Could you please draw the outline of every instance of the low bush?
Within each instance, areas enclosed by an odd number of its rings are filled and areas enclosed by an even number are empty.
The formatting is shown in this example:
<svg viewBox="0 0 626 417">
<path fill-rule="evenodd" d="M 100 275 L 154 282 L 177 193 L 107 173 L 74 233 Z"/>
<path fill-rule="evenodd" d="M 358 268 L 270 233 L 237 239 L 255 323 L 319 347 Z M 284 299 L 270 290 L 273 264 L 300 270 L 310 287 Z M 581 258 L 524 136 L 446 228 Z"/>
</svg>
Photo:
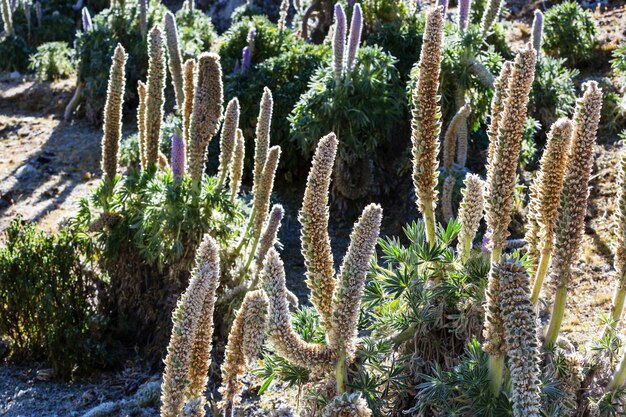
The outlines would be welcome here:
<svg viewBox="0 0 626 417">
<path fill-rule="evenodd" d="M 92 371 L 104 364 L 104 347 L 95 337 L 98 324 L 95 301 L 97 280 L 90 268 L 91 264 L 84 261 L 82 256 L 89 255 L 89 239 L 82 233 L 66 228 L 53 235 L 42 232 L 33 225 L 25 224 L 18 218 L 12 221 L 5 233 L 5 242 L 0 251 L 0 335 L 7 336 L 11 342 L 14 359 L 47 359 L 58 373 L 63 376 Z"/>
<path fill-rule="evenodd" d="M 43 81 L 50 81 L 69 77 L 73 70 L 71 59 L 73 51 L 63 42 L 51 42 L 40 45 L 35 53 L 30 57 L 29 70 L 34 71 L 38 80 Z"/>
<path fill-rule="evenodd" d="M 550 8 L 545 14 L 543 50 L 551 56 L 559 58 L 565 58 L 568 65 L 575 66 L 589 62 L 592 57 L 596 42 L 597 29 L 590 12 L 584 9 L 575 1 L 567 0 Z"/>
</svg>

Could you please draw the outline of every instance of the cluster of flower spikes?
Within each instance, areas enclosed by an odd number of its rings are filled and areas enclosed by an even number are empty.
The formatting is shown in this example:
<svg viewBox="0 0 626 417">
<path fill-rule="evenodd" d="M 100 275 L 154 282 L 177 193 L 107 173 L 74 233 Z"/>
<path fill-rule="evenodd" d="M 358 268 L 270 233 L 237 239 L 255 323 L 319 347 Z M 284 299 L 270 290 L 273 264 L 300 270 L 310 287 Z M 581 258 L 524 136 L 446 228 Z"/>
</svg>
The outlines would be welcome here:
<svg viewBox="0 0 626 417">
<path fill-rule="evenodd" d="M 361 7 L 358 3 L 354 5 L 349 35 L 346 43 L 347 24 L 345 12 L 341 4 L 337 3 L 334 8 L 335 19 L 334 32 L 332 41 L 333 53 L 333 67 L 335 79 L 340 80 L 347 74 L 352 72 L 356 63 L 356 58 L 361 38 L 363 24 L 363 20 Z"/>
</svg>

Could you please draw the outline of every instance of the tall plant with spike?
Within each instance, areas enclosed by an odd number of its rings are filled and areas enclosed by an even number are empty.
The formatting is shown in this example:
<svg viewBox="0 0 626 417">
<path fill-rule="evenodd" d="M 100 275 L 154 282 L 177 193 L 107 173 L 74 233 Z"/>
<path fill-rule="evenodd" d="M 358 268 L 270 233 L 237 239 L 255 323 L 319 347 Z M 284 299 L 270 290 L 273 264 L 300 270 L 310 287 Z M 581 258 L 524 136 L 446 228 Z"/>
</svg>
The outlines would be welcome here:
<svg viewBox="0 0 626 417">
<path fill-rule="evenodd" d="M 165 61 L 162 34 L 157 25 L 149 32 L 149 41 L 148 45 L 149 63 L 146 94 L 145 135 L 145 146 L 146 166 L 156 165 L 159 159 L 160 133 L 163 116 L 164 95 L 165 81 Z"/>
</svg>

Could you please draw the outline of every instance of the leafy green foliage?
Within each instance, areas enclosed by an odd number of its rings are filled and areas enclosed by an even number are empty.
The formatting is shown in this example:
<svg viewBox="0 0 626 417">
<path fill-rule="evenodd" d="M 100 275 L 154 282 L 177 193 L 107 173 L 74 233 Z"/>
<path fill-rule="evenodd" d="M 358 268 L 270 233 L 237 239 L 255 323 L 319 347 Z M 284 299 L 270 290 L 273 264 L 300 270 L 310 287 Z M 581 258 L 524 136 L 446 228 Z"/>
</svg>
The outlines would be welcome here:
<svg viewBox="0 0 626 417">
<path fill-rule="evenodd" d="M 50 81 L 62 78 L 68 78 L 73 69 L 71 59 L 72 51 L 65 42 L 51 42 L 40 45 L 37 49 L 36 53 L 30 57 L 29 69 L 35 72 L 37 79 L 41 81 Z"/>
<path fill-rule="evenodd" d="M 614 73 L 618 78 L 620 82 L 621 86 L 626 85 L 626 42 L 622 42 L 619 46 L 613 53 L 613 57 L 611 61 L 612 68 Z"/>
<path fill-rule="evenodd" d="M 87 236 L 75 230 L 64 228 L 58 234 L 50 235 L 38 230 L 35 225 L 26 225 L 18 218 L 11 222 L 5 234 L 5 246 L 0 249 L 0 332 L 11 340 L 15 357 L 27 359 L 46 358 L 60 375 L 67 376 L 73 373 L 89 371 L 103 362 L 103 347 L 94 340 L 95 321 L 94 299 L 96 288 L 95 275 L 80 258 L 88 253 L 89 247 Z"/>
<path fill-rule="evenodd" d="M 530 114 L 541 122 L 541 124 L 547 128 L 560 117 L 566 116 L 572 113 L 576 100 L 576 94 L 573 80 L 580 72 L 576 69 L 569 69 L 564 66 L 565 60 L 542 55 L 538 61 L 530 98 Z"/>
<path fill-rule="evenodd" d="M 212 22 L 201 10 L 195 9 L 191 10 L 185 9 L 181 9 L 176 14 L 176 20 L 179 38 L 179 45 L 183 59 L 195 58 L 203 52 L 207 51 L 217 38 Z"/>
<path fill-rule="evenodd" d="M 6 36 L 0 40 L 0 56 L 4 57 L 5 59 L 0 60 L 0 70 L 5 71 L 18 71 L 22 72 L 26 70 L 28 65 L 31 50 L 21 36 Z"/>
<path fill-rule="evenodd" d="M 588 62 L 592 56 L 596 41 L 595 37 L 597 29 L 589 11 L 585 10 L 573 0 L 567 0 L 550 8 L 545 14 L 543 49 L 546 53 L 555 57 L 565 58 L 570 66 Z"/>
</svg>

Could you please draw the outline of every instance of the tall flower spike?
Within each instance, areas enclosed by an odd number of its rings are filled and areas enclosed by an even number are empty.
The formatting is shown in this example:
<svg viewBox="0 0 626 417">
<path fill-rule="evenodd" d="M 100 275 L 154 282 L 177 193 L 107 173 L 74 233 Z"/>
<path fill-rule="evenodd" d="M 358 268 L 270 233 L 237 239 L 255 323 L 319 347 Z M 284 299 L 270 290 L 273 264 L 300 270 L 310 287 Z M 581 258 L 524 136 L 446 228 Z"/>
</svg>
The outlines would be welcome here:
<svg viewBox="0 0 626 417">
<path fill-rule="evenodd" d="M 14 31 L 13 28 L 13 20 L 11 8 L 9 0 L 0 0 L 1 2 L 2 14 L 2 18 L 4 26 L 4 30 L 8 36 L 12 36 Z"/>
<path fill-rule="evenodd" d="M 227 417 L 239 400 L 238 396 L 243 386 L 242 378 L 248 368 L 258 356 L 261 350 L 267 325 L 268 307 L 268 299 L 264 291 L 258 290 L 247 293 L 231 327 L 226 348 L 224 362 L 221 369 L 222 373 L 222 385 L 219 390 L 222 397 L 220 408 L 226 412 Z"/>
<path fill-rule="evenodd" d="M 162 403 L 160 416 L 165 417 L 178 417 L 187 398 L 189 379 L 190 359 L 196 331 L 203 314 L 207 300 L 214 300 L 216 290 L 219 284 L 219 266 L 218 245 L 207 233 L 196 253 L 196 265 L 192 273 L 188 287 L 179 300 L 172 317 L 173 323 L 172 335 L 169 343 L 161 389 L 162 393 L 161 398 Z M 212 308 L 210 312 L 211 318 L 213 313 Z"/>
<path fill-rule="evenodd" d="M 119 148 L 122 132 L 122 110 L 125 87 L 125 67 L 127 56 L 121 44 L 118 44 L 114 52 L 113 59 L 110 69 L 109 76 L 106 101 L 104 109 L 104 117 L 102 147 L 102 168 L 104 181 L 113 181 L 117 173 Z"/>
<path fill-rule="evenodd" d="M 198 60 L 197 80 L 195 89 L 192 112 L 190 119 L 188 153 L 188 170 L 193 181 L 197 183 L 201 181 L 204 169 L 208 144 L 216 133 L 222 115 L 223 95 L 222 74 L 219 55 L 212 53 L 202 53 Z"/>
<path fill-rule="evenodd" d="M 441 206 L 444 224 L 447 224 L 450 220 L 454 218 L 454 213 L 452 205 L 452 201 L 453 193 L 456 182 L 454 175 L 448 175 L 445 179 L 442 189 L 441 202 Z"/>
<path fill-rule="evenodd" d="M 460 108 L 450 123 L 446 131 L 444 139 L 443 154 L 443 164 L 446 171 L 451 172 L 454 162 L 457 149 L 456 144 L 459 130 L 466 121 L 469 116 L 471 108 L 468 102 L 462 107 Z M 467 154 L 467 147 L 465 147 L 465 154 Z"/>
<path fill-rule="evenodd" d="M 578 257 L 580 251 L 584 229 L 585 216 L 587 208 L 588 186 L 593 164 L 593 147 L 595 143 L 599 123 L 602 104 L 602 91 L 594 80 L 583 84 L 584 93 L 582 99 L 578 100 L 573 120 L 574 128 L 560 203 L 560 208 L 555 230 L 555 240 L 552 256 L 551 279 L 556 285 L 556 290 L 549 327 L 546 336 L 545 343 L 547 347 L 553 346 L 556 342 L 563 318 L 566 304 L 567 290 L 571 277 L 571 268 L 573 263 Z"/>
<path fill-rule="evenodd" d="M 549 133 L 546 147 L 540 163 L 540 170 L 530 190 L 530 201 L 528 209 L 527 229 L 525 239 L 528 244 L 528 253 L 531 260 L 537 264 L 533 287 L 531 294 L 531 300 L 536 306 L 544 277 L 549 265 L 554 236 L 554 224 L 558 215 L 559 202 L 564 179 L 568 152 L 573 128 L 572 122 L 566 118 L 561 118 L 553 124 Z"/>
<path fill-rule="evenodd" d="M 337 385 L 339 394 L 345 392 L 346 364 L 352 362 L 355 350 L 360 304 L 364 289 L 365 279 L 374 251 L 379 234 L 382 217 L 382 208 L 376 204 L 370 204 L 364 210 L 351 235 L 350 245 L 344 258 L 338 278 L 336 290 L 333 295 L 333 310 L 331 320 L 331 326 L 329 338 L 329 345 L 337 350 L 339 359 L 336 372 Z"/>
<path fill-rule="evenodd" d="M 184 104 L 182 112 L 183 120 L 183 140 L 188 151 L 189 143 L 189 130 L 191 114 L 192 114 L 195 86 L 195 71 L 196 61 L 193 59 L 188 59 L 184 64 L 183 70 L 184 72 L 183 84 L 184 88 Z"/>
<path fill-rule="evenodd" d="M 260 109 L 256 129 L 255 152 L 253 186 L 253 194 L 256 194 L 260 183 L 262 180 L 262 172 L 267 158 L 270 141 L 270 133 L 273 108 L 273 99 L 271 91 L 269 88 L 265 87 L 260 104 Z"/>
<path fill-rule="evenodd" d="M 353 70 L 356 63 L 356 58 L 360 42 L 361 42 L 362 26 L 362 13 L 360 4 L 357 3 L 354 7 L 351 22 L 348 44 L 348 50 L 346 64 L 346 71 L 350 74 Z"/>
<path fill-rule="evenodd" d="M 289 0 L 282 0 L 281 3 L 279 13 L 279 18 L 277 27 L 278 27 L 279 32 L 283 32 L 286 27 L 286 23 L 287 19 L 288 11 L 290 4 Z"/>
<path fill-rule="evenodd" d="M 148 0 L 139 0 L 139 18 L 140 32 L 142 36 L 142 39 L 145 39 L 148 31 L 148 20 L 147 16 L 148 12 Z"/>
<path fill-rule="evenodd" d="M 321 417 L 370 417 L 372 413 L 368 406 L 366 401 L 362 397 L 361 393 L 356 392 L 354 393 L 346 393 L 333 398 L 322 411 Z"/>
<path fill-rule="evenodd" d="M 458 238 L 458 244 L 457 248 L 462 262 L 465 263 L 469 259 L 473 241 L 480 225 L 480 222 L 483 216 L 484 202 L 484 183 L 478 175 L 468 173 L 465 178 L 464 183 L 464 188 L 462 191 L 463 197 L 459 208 L 458 217 L 461 227 Z"/>
<path fill-rule="evenodd" d="M 517 55 L 514 66 L 511 72 L 507 89 L 508 96 L 504 104 L 502 114 L 499 119 L 497 135 L 493 154 L 487 169 L 486 204 L 485 216 L 488 228 L 486 236 L 489 240 L 488 247 L 491 251 L 491 259 L 492 269 L 499 260 L 509 234 L 508 227 L 510 222 L 513 205 L 513 195 L 516 179 L 516 170 L 519 158 L 519 152 L 523 131 L 530 91 L 534 77 L 536 58 L 536 53 L 529 43 L 526 48 Z M 499 395 L 503 380 L 504 366 L 504 358 L 501 352 L 490 353 L 489 362 L 489 374 L 492 392 L 495 396 Z M 497 294 L 497 290 L 491 286 L 497 286 L 497 282 L 490 277 L 488 284 L 488 294 Z"/>
<path fill-rule="evenodd" d="M 250 68 L 251 64 L 251 50 L 249 46 L 245 46 L 242 50 L 241 69 L 241 74 L 246 74 Z"/>
<path fill-rule="evenodd" d="M 303 199 L 303 204 L 298 217 L 302 226 L 301 237 L 302 253 L 305 261 L 306 269 L 307 284 L 311 291 L 310 299 L 320 316 L 322 328 L 328 333 L 331 329 L 332 299 L 336 284 L 333 258 L 328 230 L 328 197 L 332 172 L 337 150 L 338 142 L 333 132 L 319 140 L 312 162 Z"/>
<path fill-rule="evenodd" d="M 260 274 L 265 258 L 269 250 L 274 246 L 281 223 L 284 216 L 284 211 L 283 206 L 279 204 L 275 204 L 272 208 L 267 222 L 262 233 L 258 248 L 255 255 L 255 267 L 256 265 L 255 275 Z M 254 285 L 250 287 L 254 288 Z"/>
<path fill-rule="evenodd" d="M 448 11 L 449 1 L 450 0 L 438 0 L 437 3 L 437 5 L 441 10 L 442 17 L 445 19 Z"/>
<path fill-rule="evenodd" d="M 233 98 L 228 104 L 226 110 L 221 134 L 220 143 L 219 172 L 219 184 L 222 184 L 228 172 L 229 172 L 234 150 L 239 122 L 240 108 L 238 98 Z"/>
<path fill-rule="evenodd" d="M 170 73 L 174 89 L 176 102 L 178 109 L 183 109 L 184 101 L 183 74 L 181 53 L 179 47 L 179 42 L 176 23 L 174 15 L 170 12 L 166 12 L 164 19 L 164 26 L 166 34 L 167 46 L 169 57 L 169 63 Z"/>
<path fill-rule="evenodd" d="M 529 277 L 523 265 L 518 261 L 502 257 L 498 267 L 500 271 L 500 284 L 499 305 L 502 318 L 511 381 L 511 392 L 510 399 L 512 403 L 514 417 L 540 417 L 541 400 L 539 384 L 540 370 L 540 358 L 536 319 L 533 306 L 529 297 Z"/>
<path fill-rule="evenodd" d="M 462 32 L 466 31 L 469 23 L 469 19 L 471 7 L 471 0 L 459 0 L 459 27 Z"/>
<path fill-rule="evenodd" d="M 81 15 L 83 30 L 84 31 L 86 32 L 90 30 L 92 26 L 92 21 L 91 16 L 87 8 L 88 7 L 83 7 L 81 13 Z M 30 9 L 26 11 L 27 16 L 30 16 Z M 29 6 L 24 6 L 27 7 Z"/>
<path fill-rule="evenodd" d="M 147 166 L 146 153 L 146 143 L 145 139 L 146 131 L 146 99 L 147 89 L 145 84 L 140 80 L 138 83 L 138 97 L 139 101 L 137 114 L 138 122 L 137 120 L 138 132 L 138 145 L 140 158 L 140 162 L 142 169 Z"/>
<path fill-rule="evenodd" d="M 537 53 L 540 54 L 541 50 L 543 33 L 544 19 L 543 13 L 539 10 L 535 10 L 534 14 L 534 18 L 532 28 L 531 42 Z"/>
<path fill-rule="evenodd" d="M 487 171 L 486 219 L 488 227 L 489 246 L 492 251 L 492 260 L 497 261 L 509 235 L 508 228 L 511 218 L 513 203 L 513 193 L 515 186 L 515 175 L 518 163 L 520 145 L 523 134 L 523 126 L 525 121 L 530 90 L 534 78 L 536 58 L 536 53 L 529 43 L 517 56 L 510 76 L 508 88 L 508 96 L 504 104 L 502 113 L 499 118 L 498 131 L 493 157 Z"/>
<path fill-rule="evenodd" d="M 494 93 L 491 104 L 490 121 L 487 132 L 489 140 L 487 166 L 493 165 L 493 160 L 495 152 L 498 133 L 498 127 L 500 119 L 504 111 L 504 105 L 508 97 L 508 89 L 509 81 L 513 67 L 512 63 L 509 60 L 503 63 L 499 76 L 494 83 Z"/>
<path fill-rule="evenodd" d="M 413 179 L 417 197 L 417 205 L 423 216 L 426 226 L 427 239 L 431 246 L 435 244 L 435 218 L 434 214 L 437 198 L 439 136 L 441 127 L 440 118 L 440 109 L 438 101 L 439 76 L 441 70 L 443 31 L 443 20 L 440 8 L 436 7 L 428 13 L 419 63 L 418 62 L 419 76 L 418 81 L 413 93 L 412 129 Z"/>
<path fill-rule="evenodd" d="M 230 168 L 230 180 L 231 200 L 233 202 L 239 191 L 243 174 L 245 151 L 245 141 L 241 129 L 237 129 L 237 133 L 236 142 L 234 150 L 233 161 Z"/>
<path fill-rule="evenodd" d="M 254 218 L 254 235 L 256 239 L 259 239 L 266 219 L 267 218 L 271 194 L 273 188 L 276 171 L 280 157 L 281 149 L 279 146 L 274 146 L 269 150 L 268 155 L 262 174 L 262 179 L 259 185 L 258 191 L 254 196 L 253 204 Z"/>
<path fill-rule="evenodd" d="M 172 172 L 174 179 L 179 180 L 183 178 L 185 174 L 186 168 L 186 157 L 185 146 L 184 142 L 178 133 L 174 133 L 172 137 L 171 152 L 171 162 Z"/>
<path fill-rule="evenodd" d="M 333 39 L 333 64 L 335 81 L 343 78 L 345 61 L 346 24 L 346 17 L 343 8 L 339 2 L 334 7 L 335 23 Z"/>
<path fill-rule="evenodd" d="M 147 165 L 152 165 L 157 164 L 159 157 L 160 132 L 163 116 L 163 111 L 165 80 L 165 62 L 162 35 L 157 25 L 150 31 L 149 38 L 149 64 L 147 81 L 146 104 L 145 139 L 146 149 L 145 147 Z"/>
<path fill-rule="evenodd" d="M 505 0 L 488 0 L 488 1 L 485 7 L 481 23 L 481 31 L 484 37 L 490 32 L 494 24 L 498 18 L 501 10 Z"/>
<path fill-rule="evenodd" d="M 268 328 L 268 339 L 280 355 L 294 364 L 312 369 L 331 369 L 336 359 L 336 355 L 334 350 L 325 345 L 311 344 L 304 341 L 294 331 L 291 324 L 291 318 L 286 297 L 285 273 L 283 263 L 275 249 L 271 248 L 266 256 L 262 278 L 270 303 L 270 312 Z"/>
<path fill-rule="evenodd" d="M 616 214 L 617 222 L 617 227 L 616 246 L 614 260 L 614 265 L 619 279 L 616 286 L 612 304 L 611 317 L 614 322 L 620 320 L 624 307 L 626 296 L 626 151 L 622 150 L 620 157 L 620 165 L 618 173 L 618 183 L 619 187 L 617 195 L 617 210 Z"/>
</svg>

